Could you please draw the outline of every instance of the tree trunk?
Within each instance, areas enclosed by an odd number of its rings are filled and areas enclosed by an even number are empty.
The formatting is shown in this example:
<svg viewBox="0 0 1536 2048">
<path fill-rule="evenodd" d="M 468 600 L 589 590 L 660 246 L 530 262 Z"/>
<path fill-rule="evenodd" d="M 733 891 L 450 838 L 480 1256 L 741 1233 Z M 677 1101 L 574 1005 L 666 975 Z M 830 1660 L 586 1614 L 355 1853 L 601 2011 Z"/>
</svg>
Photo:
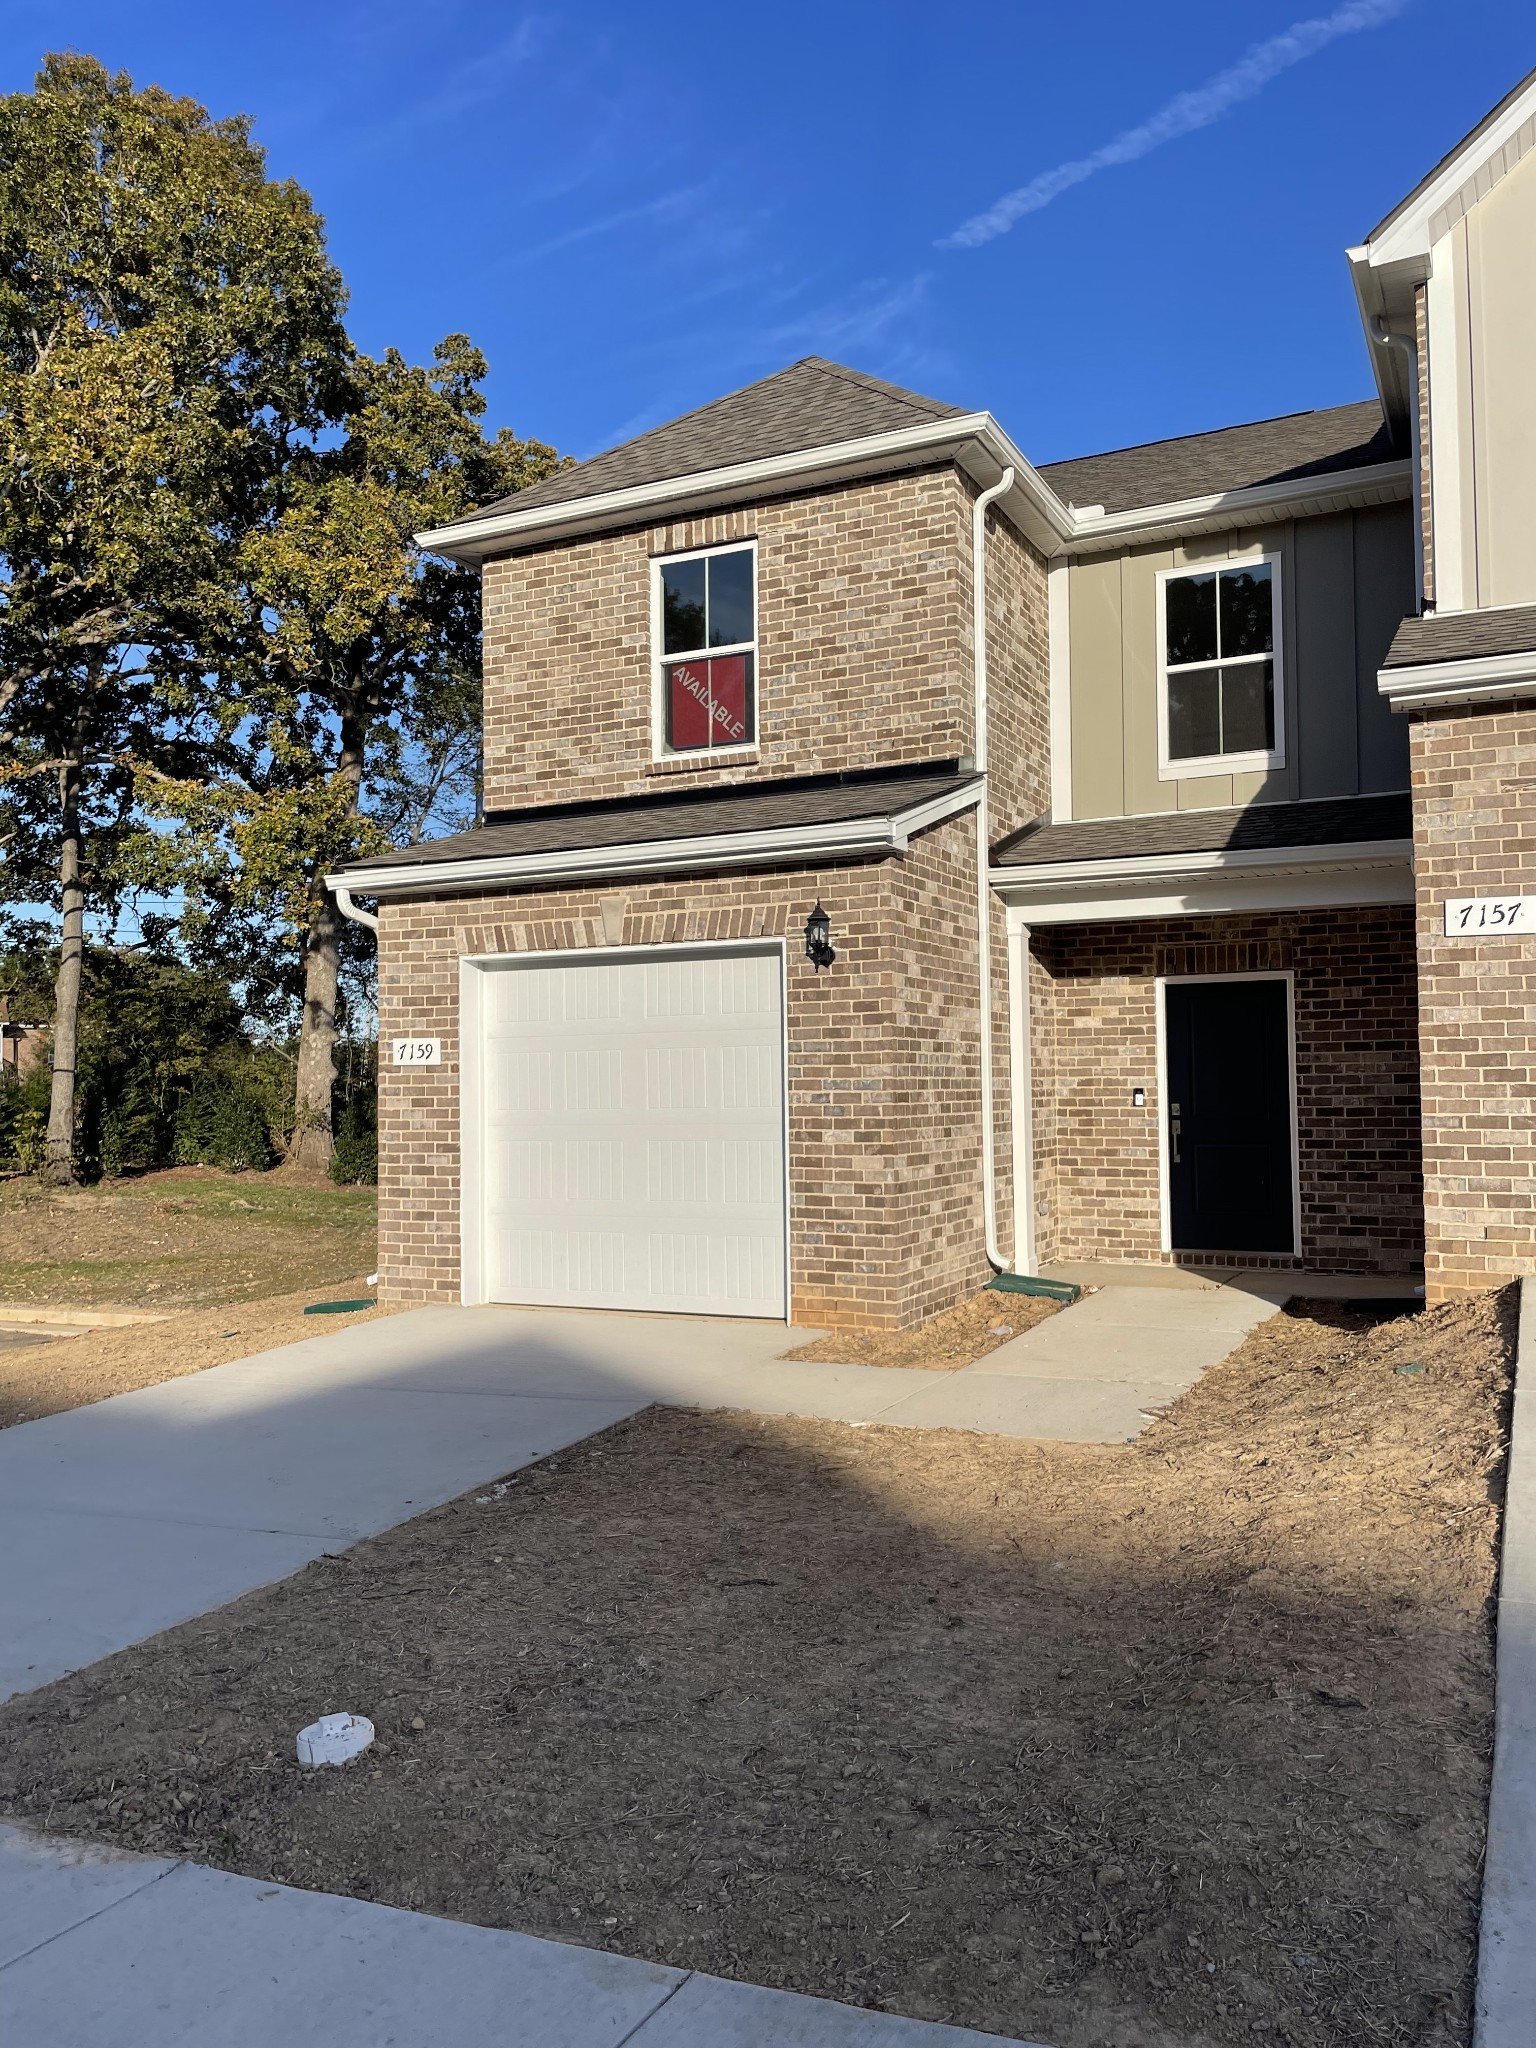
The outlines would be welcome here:
<svg viewBox="0 0 1536 2048">
<path fill-rule="evenodd" d="M 333 1051 L 337 1033 L 336 1012 L 339 979 L 341 916 L 327 891 L 317 906 L 310 923 L 305 946 L 305 987 L 297 1061 L 294 1130 L 286 1164 L 327 1172 L 333 1154 L 332 1091 L 335 1078 Z"/>
<path fill-rule="evenodd" d="M 318 894 L 305 941 L 305 986 L 297 1059 L 294 1130 L 286 1165 L 328 1172 L 333 1154 L 332 1091 L 336 1075 L 333 1054 L 337 1031 L 336 1016 L 339 979 L 342 918 L 333 898 L 317 879 Z M 346 786 L 350 813 L 359 810 L 364 757 L 362 727 L 356 719 L 343 718 L 336 778 Z"/>
<path fill-rule="evenodd" d="M 62 914 L 61 945 L 55 985 L 51 1095 L 44 1170 L 45 1179 L 64 1186 L 74 1183 L 74 1133 L 79 1012 L 83 964 L 83 930 L 85 894 L 81 870 L 82 833 L 80 811 L 82 772 L 79 761 L 70 761 L 59 772 L 61 815 L 58 869 Z"/>
</svg>

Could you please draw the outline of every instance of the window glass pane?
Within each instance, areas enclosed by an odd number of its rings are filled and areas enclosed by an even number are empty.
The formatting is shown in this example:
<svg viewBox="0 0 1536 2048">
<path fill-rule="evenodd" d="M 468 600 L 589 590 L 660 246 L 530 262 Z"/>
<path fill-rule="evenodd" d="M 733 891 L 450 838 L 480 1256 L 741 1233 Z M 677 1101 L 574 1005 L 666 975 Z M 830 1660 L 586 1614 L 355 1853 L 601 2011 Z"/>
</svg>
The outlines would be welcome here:
<svg viewBox="0 0 1536 2048">
<path fill-rule="evenodd" d="M 684 653 L 705 647 L 705 602 L 706 558 L 689 559 L 662 565 L 664 628 L 663 654 Z"/>
<path fill-rule="evenodd" d="M 692 659 L 669 664 L 666 671 L 667 744 L 675 751 L 744 744 L 753 739 L 755 718 L 752 656 L 740 655 L 705 659 Z"/>
<path fill-rule="evenodd" d="M 1218 754 L 1221 750 L 1220 700 L 1220 670 L 1211 669 L 1169 673 L 1167 679 L 1168 711 L 1168 749 L 1171 760 Z"/>
<path fill-rule="evenodd" d="M 1270 565 L 1264 564 L 1245 569 L 1223 571 L 1220 575 L 1220 651 L 1223 658 L 1246 654 L 1269 653 L 1273 650 L 1272 613 L 1272 579 Z"/>
<path fill-rule="evenodd" d="M 1231 753 L 1272 750 L 1274 722 L 1273 707 L 1273 662 L 1265 660 L 1221 669 L 1223 752 Z"/>
<path fill-rule="evenodd" d="M 676 750 L 699 748 L 709 745 L 709 664 L 706 660 L 674 663 L 667 671 L 666 702 L 669 746 Z"/>
<path fill-rule="evenodd" d="M 1216 575 L 1212 574 L 1172 578 L 1165 583 L 1167 657 L 1168 665 L 1217 659 L 1218 652 L 1216 626 Z"/>
<path fill-rule="evenodd" d="M 709 665 L 711 672 L 711 719 L 713 743 L 717 745 L 743 744 L 752 738 L 751 657 L 745 654 L 712 659 Z"/>
<path fill-rule="evenodd" d="M 712 647 L 733 645 L 753 641 L 753 558 L 750 550 L 708 557 L 708 644 Z"/>
</svg>

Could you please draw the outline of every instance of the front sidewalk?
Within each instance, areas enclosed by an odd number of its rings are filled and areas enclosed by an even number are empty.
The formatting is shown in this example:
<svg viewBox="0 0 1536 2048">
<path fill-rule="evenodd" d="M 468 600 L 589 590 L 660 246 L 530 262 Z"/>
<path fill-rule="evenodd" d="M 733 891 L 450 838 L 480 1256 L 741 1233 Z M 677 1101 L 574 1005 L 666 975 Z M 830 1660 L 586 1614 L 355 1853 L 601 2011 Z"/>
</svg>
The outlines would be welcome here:
<svg viewBox="0 0 1536 2048">
<path fill-rule="evenodd" d="M 0 2033 L 9 2048 L 304 2048 L 629 2048 L 976 2048 L 1031 2048 L 1028 2044 L 665 1967 L 568 1944 L 258 1881 L 190 1864 L 90 1849 L 0 1826 Z"/>
</svg>

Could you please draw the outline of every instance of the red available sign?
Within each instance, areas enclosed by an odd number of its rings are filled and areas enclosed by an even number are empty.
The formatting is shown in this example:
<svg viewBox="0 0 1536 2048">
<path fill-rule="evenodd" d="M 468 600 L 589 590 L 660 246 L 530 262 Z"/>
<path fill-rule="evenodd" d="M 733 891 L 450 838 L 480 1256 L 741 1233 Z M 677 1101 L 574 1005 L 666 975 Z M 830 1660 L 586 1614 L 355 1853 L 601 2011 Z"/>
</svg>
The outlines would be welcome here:
<svg viewBox="0 0 1536 2048">
<path fill-rule="evenodd" d="M 676 749 L 743 743 L 749 738 L 747 694 L 747 656 L 736 655 L 675 663 L 668 671 L 670 744 Z"/>
</svg>

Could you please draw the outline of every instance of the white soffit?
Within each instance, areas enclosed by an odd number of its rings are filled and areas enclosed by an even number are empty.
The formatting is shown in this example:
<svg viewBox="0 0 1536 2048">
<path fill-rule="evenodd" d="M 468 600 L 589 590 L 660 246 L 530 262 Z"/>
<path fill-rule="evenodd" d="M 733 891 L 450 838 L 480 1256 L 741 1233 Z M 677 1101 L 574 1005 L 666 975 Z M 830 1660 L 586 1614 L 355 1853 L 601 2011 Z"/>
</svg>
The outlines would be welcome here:
<svg viewBox="0 0 1536 2048">
<path fill-rule="evenodd" d="M 1411 840 L 1392 840 L 1300 848 L 1258 849 L 993 867 L 990 878 L 1017 923 L 1029 926 L 1254 910 L 1413 902 L 1414 886 Z"/>
<path fill-rule="evenodd" d="M 1378 671 L 1378 691 L 1396 711 L 1446 707 L 1462 703 L 1528 698 L 1536 694 L 1536 650 L 1487 657 L 1398 666 Z"/>
</svg>

